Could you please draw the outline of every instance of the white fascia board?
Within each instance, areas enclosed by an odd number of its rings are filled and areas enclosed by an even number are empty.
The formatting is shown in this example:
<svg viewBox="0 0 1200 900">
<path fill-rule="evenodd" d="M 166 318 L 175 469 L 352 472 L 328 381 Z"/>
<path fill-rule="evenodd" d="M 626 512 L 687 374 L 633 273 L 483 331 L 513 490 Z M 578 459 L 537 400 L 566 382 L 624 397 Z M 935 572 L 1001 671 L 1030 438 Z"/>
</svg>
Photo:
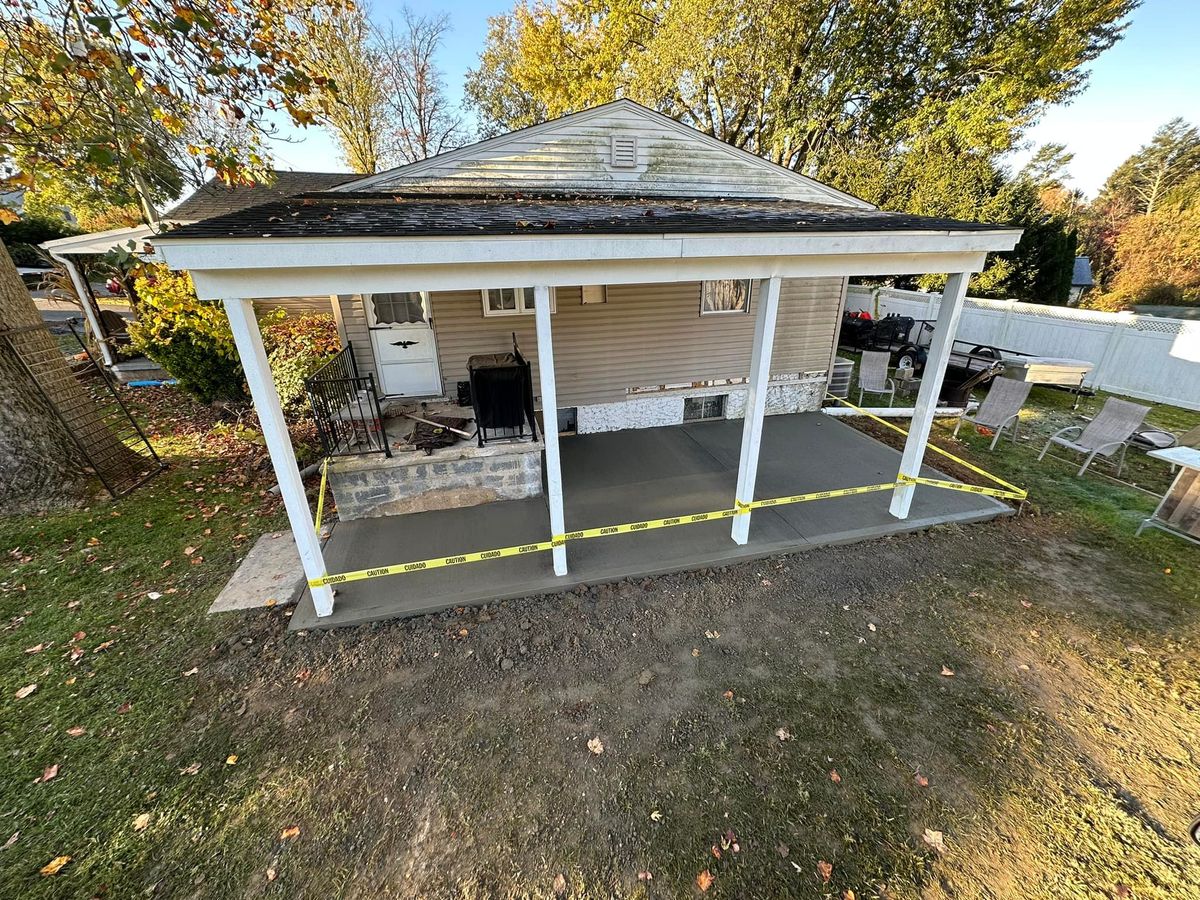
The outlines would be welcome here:
<svg viewBox="0 0 1200 900">
<path fill-rule="evenodd" d="M 633 284 L 695 281 L 724 278 L 787 278 L 891 275 L 982 271 L 987 256 L 985 251 L 972 250 L 952 252 L 850 254 L 640 258 L 521 262 L 486 262 L 466 266 L 449 263 L 426 265 L 408 264 L 241 269 L 215 268 L 190 270 L 199 297 L 210 301 L 234 297 L 262 299 L 283 297 L 406 291 L 476 290 L 499 285 L 544 285 L 555 287 L 588 284 Z"/>
<path fill-rule="evenodd" d="M 643 259 L 697 259 L 710 257 L 981 252 L 1011 250 L 1021 235 L 1020 230 L 949 232 L 853 232 L 810 234 L 687 234 L 634 236 L 544 235 L 396 238 L 300 238 L 228 239 L 160 238 L 154 245 L 172 268 L 192 271 L 230 269 L 286 269 L 290 268 L 455 265 Z"/>
<path fill-rule="evenodd" d="M 150 226 L 145 225 L 114 229 L 44 241 L 38 246 L 52 253 L 77 255 L 101 255 L 130 241 L 140 242 L 157 237 L 155 230 Z"/>
</svg>

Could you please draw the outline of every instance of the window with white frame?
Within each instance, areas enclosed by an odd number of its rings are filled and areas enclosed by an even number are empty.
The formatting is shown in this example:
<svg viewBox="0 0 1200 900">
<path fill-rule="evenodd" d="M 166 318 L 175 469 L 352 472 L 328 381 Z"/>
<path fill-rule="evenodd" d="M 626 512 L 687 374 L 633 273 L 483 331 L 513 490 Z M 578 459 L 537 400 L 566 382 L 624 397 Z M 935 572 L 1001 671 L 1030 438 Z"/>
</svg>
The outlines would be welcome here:
<svg viewBox="0 0 1200 900">
<path fill-rule="evenodd" d="M 749 312 L 752 279 L 725 279 L 701 282 L 700 315 L 736 314 Z"/>
<path fill-rule="evenodd" d="M 481 291 L 483 313 L 485 317 L 518 315 L 533 315 L 535 311 L 534 287 L 506 288 L 489 288 Z M 550 288 L 550 311 L 555 312 L 555 290 Z"/>
</svg>

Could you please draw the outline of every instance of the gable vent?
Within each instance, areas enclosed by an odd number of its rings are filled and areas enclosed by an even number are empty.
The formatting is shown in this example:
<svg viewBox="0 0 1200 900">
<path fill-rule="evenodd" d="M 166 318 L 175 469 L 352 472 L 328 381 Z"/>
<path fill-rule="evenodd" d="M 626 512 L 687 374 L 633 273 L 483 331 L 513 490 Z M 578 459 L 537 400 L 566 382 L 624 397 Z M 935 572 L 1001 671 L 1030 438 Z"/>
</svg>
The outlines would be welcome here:
<svg viewBox="0 0 1200 900">
<path fill-rule="evenodd" d="M 638 163 L 638 156 L 637 137 L 633 135 L 611 135 L 611 159 L 610 163 L 613 168 L 636 168 Z"/>
</svg>

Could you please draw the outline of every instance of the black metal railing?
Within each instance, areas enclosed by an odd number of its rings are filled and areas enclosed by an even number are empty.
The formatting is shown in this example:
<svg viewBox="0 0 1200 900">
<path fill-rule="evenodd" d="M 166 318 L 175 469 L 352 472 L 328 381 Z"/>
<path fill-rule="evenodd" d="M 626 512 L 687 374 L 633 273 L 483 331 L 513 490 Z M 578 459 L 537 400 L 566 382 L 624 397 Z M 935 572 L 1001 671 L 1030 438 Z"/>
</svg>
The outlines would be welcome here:
<svg viewBox="0 0 1200 900">
<path fill-rule="evenodd" d="M 379 453 L 392 456 L 372 373 L 359 375 L 351 344 L 347 345 L 304 382 L 322 446 L 326 456 L 337 456 Z"/>
</svg>

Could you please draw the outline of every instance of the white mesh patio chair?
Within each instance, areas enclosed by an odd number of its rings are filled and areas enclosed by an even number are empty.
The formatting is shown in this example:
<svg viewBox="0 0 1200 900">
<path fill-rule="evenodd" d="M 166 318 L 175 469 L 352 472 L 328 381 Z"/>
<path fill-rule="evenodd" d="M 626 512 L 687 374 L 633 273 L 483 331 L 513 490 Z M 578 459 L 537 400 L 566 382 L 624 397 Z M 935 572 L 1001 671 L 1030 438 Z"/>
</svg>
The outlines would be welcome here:
<svg viewBox="0 0 1200 900">
<path fill-rule="evenodd" d="M 1117 476 L 1121 473 L 1129 440 L 1141 425 L 1151 408 L 1116 398 L 1108 398 L 1099 412 L 1086 427 L 1074 426 L 1062 429 L 1051 436 L 1038 458 L 1042 460 L 1053 443 L 1087 456 L 1077 474 L 1082 476 L 1097 455 L 1109 458 L 1118 453 Z"/>
<path fill-rule="evenodd" d="M 885 394 L 889 396 L 889 406 L 893 405 L 896 387 L 893 379 L 888 375 L 890 359 L 890 353 L 885 351 L 864 351 L 861 355 L 858 377 L 858 381 L 860 389 L 859 405 L 862 405 L 864 393 Z"/>
<path fill-rule="evenodd" d="M 959 417 L 952 433 L 956 437 L 964 421 L 994 430 L 995 434 L 989 449 L 994 450 L 1001 437 L 1004 429 L 1011 426 L 1010 436 L 1015 445 L 1018 436 L 1019 416 L 1033 383 L 1008 378 L 998 377 L 993 380 L 989 392 L 977 410 Z"/>
</svg>

